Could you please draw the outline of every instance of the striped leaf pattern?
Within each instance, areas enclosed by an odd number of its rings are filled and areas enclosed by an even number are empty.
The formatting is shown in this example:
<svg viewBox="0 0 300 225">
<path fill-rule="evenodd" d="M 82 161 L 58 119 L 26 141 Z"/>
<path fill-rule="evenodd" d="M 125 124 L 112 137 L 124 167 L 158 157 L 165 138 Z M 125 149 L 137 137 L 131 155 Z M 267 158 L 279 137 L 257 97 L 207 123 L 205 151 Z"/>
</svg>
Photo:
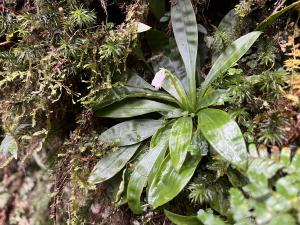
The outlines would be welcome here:
<svg viewBox="0 0 300 225">
<path fill-rule="evenodd" d="M 173 30 L 175 38 L 178 48 L 183 60 L 186 70 L 189 89 L 189 94 L 191 98 L 191 104 L 194 108 L 196 105 L 196 81 L 195 77 L 196 69 L 196 63 L 198 44 L 198 35 L 197 24 L 195 14 L 190 0 L 180 0 L 172 6 L 171 11 L 171 17 Z"/>
<path fill-rule="evenodd" d="M 101 159 L 95 166 L 89 177 L 89 182 L 96 184 L 103 182 L 111 178 L 117 174 L 126 164 L 132 157 L 138 149 L 140 145 L 140 143 L 137 144 L 129 146 L 120 147 L 115 151 L 112 153 L 108 154 Z"/>
<path fill-rule="evenodd" d="M 142 213 L 143 211 L 140 201 L 143 189 L 146 186 L 148 177 L 156 162 L 159 161 L 161 162 L 164 157 L 165 153 L 167 149 L 167 142 L 165 141 L 158 145 L 154 148 L 149 150 L 149 151 L 139 162 L 132 174 L 129 181 L 127 189 L 127 196 L 128 204 L 131 210 L 136 214 Z M 162 160 L 157 160 L 160 159 Z"/>
<path fill-rule="evenodd" d="M 162 85 L 162 88 L 166 91 L 172 96 L 176 99 L 177 99 L 180 104 L 182 108 L 188 108 L 187 100 L 187 96 L 183 87 L 179 79 L 169 71 L 167 69 L 165 72 L 166 76 L 164 81 Z"/>
<path fill-rule="evenodd" d="M 233 120 L 231 118 L 229 114 L 221 110 L 215 109 L 202 109 L 198 114 L 198 127 L 204 136 L 207 140 L 212 146 L 222 157 L 230 162 L 238 165 L 243 162 L 247 159 L 247 148 L 240 129 L 237 123 Z"/>
<path fill-rule="evenodd" d="M 167 112 L 174 111 L 176 108 L 172 106 L 162 103 L 150 100 L 142 99 L 129 99 L 131 100 L 127 100 L 117 103 L 116 103 L 109 107 L 104 109 L 102 109 L 96 112 L 96 115 L 100 117 L 111 118 L 127 118 L 142 115 L 153 112 Z"/>
<path fill-rule="evenodd" d="M 202 157 L 191 157 L 187 159 L 179 172 L 175 170 L 172 164 L 169 156 L 167 156 L 162 164 L 153 181 L 149 189 L 148 196 L 148 202 L 152 205 L 154 209 L 170 201 L 178 195 L 188 183 L 192 177 Z"/>
<path fill-rule="evenodd" d="M 178 103 L 173 97 L 166 93 L 160 92 L 156 92 L 158 91 L 141 77 L 133 72 L 129 71 L 128 79 L 125 85 L 118 84 L 114 84 L 111 88 L 106 88 L 101 90 L 92 98 L 84 102 L 84 104 L 90 106 L 94 111 L 98 111 L 117 102 L 119 102 L 129 98 L 139 98 L 158 99 L 169 102 Z"/>
<path fill-rule="evenodd" d="M 132 145 L 141 142 L 146 139 L 150 137 L 160 128 L 162 124 L 162 120 L 140 119 L 135 119 L 137 120 L 132 120 L 123 122 L 116 125 L 103 132 L 100 136 L 100 140 L 109 145 L 112 144 L 118 144 L 119 146 L 123 146 Z"/>
<path fill-rule="evenodd" d="M 190 117 L 183 117 L 181 118 L 180 118 L 173 124 L 169 140 L 169 148 L 171 160 L 173 167 L 178 171 L 180 170 L 183 164 L 187 154 L 188 147 L 191 141 L 193 130 L 193 125 L 192 118 Z"/>
</svg>

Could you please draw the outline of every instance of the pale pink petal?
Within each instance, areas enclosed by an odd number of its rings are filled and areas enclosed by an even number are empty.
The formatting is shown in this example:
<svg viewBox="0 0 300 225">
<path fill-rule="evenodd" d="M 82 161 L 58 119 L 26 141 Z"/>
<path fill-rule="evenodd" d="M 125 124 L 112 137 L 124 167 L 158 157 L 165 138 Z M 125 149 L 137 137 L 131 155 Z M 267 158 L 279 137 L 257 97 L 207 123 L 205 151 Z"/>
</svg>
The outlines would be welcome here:
<svg viewBox="0 0 300 225">
<path fill-rule="evenodd" d="M 155 75 L 154 79 L 152 81 L 151 85 L 155 87 L 155 89 L 159 90 L 162 86 L 162 84 L 165 78 L 165 69 L 160 69 Z"/>
</svg>

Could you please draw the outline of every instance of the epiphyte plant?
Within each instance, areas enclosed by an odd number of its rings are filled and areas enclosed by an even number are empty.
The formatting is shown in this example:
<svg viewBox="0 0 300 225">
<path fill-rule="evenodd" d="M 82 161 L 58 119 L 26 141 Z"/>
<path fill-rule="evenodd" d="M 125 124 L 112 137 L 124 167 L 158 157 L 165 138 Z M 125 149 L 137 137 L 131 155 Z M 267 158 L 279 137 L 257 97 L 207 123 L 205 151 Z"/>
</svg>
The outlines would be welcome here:
<svg viewBox="0 0 300 225">
<path fill-rule="evenodd" d="M 171 18 L 174 35 L 185 69 L 185 77 L 174 74 L 164 67 L 157 73 L 152 83 L 155 88 L 148 83 L 135 73 L 131 73 L 125 85 L 117 84 L 100 92 L 97 97 L 88 102 L 99 117 L 112 118 L 121 118 L 125 119 L 145 115 L 141 118 L 134 118 L 113 126 L 101 134 L 101 140 L 108 145 L 114 146 L 115 150 L 103 157 L 94 168 L 88 180 L 95 184 L 103 182 L 111 178 L 124 169 L 130 160 L 135 161 L 133 171 L 130 175 L 125 194 L 125 200 L 134 213 L 142 213 L 145 207 L 141 204 L 141 196 L 146 185 L 147 201 L 152 208 L 156 208 L 168 202 L 178 195 L 191 179 L 203 156 L 207 154 L 207 149 L 203 148 L 203 142 L 208 142 L 212 148 L 226 160 L 240 167 L 247 157 L 247 148 L 239 127 L 229 114 L 219 109 L 210 108 L 224 103 L 225 90 L 216 90 L 211 87 L 212 83 L 236 63 L 251 47 L 261 33 L 257 31 L 246 34 L 235 41 L 220 55 L 201 84 L 197 86 L 196 77 L 196 63 L 198 44 L 198 32 L 196 18 L 190 0 L 181 0 L 171 7 Z M 158 119 L 152 119 L 152 112 L 157 112 L 162 116 Z M 150 138 L 150 145 L 146 144 Z"/>
</svg>

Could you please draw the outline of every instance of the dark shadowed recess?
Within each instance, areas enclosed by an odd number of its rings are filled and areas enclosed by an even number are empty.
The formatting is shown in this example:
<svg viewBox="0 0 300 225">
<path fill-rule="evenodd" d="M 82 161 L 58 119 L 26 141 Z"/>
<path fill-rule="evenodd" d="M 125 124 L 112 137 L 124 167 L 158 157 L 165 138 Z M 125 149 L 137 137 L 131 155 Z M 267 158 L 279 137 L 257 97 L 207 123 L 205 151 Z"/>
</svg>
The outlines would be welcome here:
<svg viewBox="0 0 300 225">
<path fill-rule="evenodd" d="M 235 7 L 235 5 L 239 3 L 239 0 L 208 0 L 208 6 L 206 10 L 204 12 L 205 16 L 208 18 L 209 22 L 210 22 L 216 26 L 218 25 L 221 20 L 228 12 L 229 11 Z"/>
</svg>

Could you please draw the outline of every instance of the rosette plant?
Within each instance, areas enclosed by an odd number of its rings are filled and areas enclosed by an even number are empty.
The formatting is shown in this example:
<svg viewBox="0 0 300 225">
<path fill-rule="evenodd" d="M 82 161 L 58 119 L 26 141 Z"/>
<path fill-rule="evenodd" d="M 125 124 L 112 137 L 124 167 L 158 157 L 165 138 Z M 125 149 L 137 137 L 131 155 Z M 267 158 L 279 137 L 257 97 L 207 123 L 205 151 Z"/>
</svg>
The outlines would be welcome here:
<svg viewBox="0 0 300 225">
<path fill-rule="evenodd" d="M 218 153 L 226 160 L 237 165 L 247 159 L 247 148 L 241 132 L 236 122 L 226 112 L 211 107 L 222 104 L 223 100 L 224 90 L 215 90 L 211 88 L 211 84 L 237 62 L 249 49 L 260 35 L 260 32 L 253 32 L 241 37 L 232 43 L 217 59 L 203 82 L 197 86 L 196 77 L 196 63 L 198 44 L 198 34 L 196 18 L 190 0 L 181 0 L 171 7 L 171 18 L 174 35 L 185 69 L 184 75 L 180 74 L 173 74 L 170 70 L 163 68 L 157 73 L 152 83 L 155 88 L 134 73 L 130 75 L 125 85 L 117 84 L 99 93 L 96 99 L 90 99 L 90 104 L 98 117 L 113 118 L 121 118 L 126 120 L 105 131 L 100 136 L 102 141 L 113 146 L 115 150 L 107 154 L 97 163 L 88 180 L 95 184 L 103 182 L 113 177 L 130 163 L 132 171 L 129 176 L 128 182 L 123 181 L 123 191 L 126 195 L 125 200 L 134 213 L 141 213 L 145 208 L 140 199 L 146 186 L 146 205 L 156 208 L 168 202 L 178 195 L 191 179 L 202 158 L 206 153 L 203 143 L 208 142 L 212 149 Z M 152 119 L 154 112 L 161 116 L 157 119 Z"/>
</svg>

